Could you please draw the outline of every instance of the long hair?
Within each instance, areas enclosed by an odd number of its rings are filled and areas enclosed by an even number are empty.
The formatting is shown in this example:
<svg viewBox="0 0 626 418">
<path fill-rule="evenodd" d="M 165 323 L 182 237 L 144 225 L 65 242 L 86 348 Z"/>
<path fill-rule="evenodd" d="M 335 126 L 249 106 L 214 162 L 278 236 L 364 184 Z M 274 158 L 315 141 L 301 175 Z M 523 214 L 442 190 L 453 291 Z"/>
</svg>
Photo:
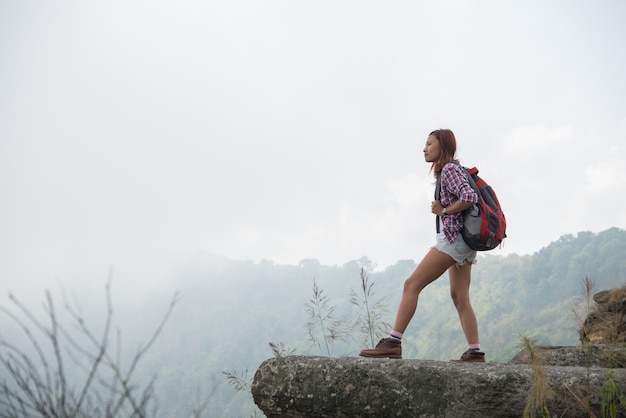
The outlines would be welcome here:
<svg viewBox="0 0 626 418">
<path fill-rule="evenodd" d="M 444 166 L 449 162 L 455 160 L 456 148 L 456 139 L 454 133 L 448 129 L 439 129 L 430 133 L 429 136 L 434 136 L 439 141 L 440 149 L 440 155 L 438 159 L 432 163 L 431 172 L 434 172 L 435 177 L 439 177 L 440 174 Z"/>
</svg>

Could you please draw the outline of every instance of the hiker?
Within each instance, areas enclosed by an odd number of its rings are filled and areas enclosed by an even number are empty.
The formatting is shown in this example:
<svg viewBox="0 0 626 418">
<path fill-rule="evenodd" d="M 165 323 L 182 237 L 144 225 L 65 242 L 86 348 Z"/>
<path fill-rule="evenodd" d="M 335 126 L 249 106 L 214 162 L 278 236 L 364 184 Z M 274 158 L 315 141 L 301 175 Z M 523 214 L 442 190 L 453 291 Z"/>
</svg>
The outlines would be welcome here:
<svg viewBox="0 0 626 418">
<path fill-rule="evenodd" d="M 430 250 L 405 282 L 401 300 L 394 325 L 388 338 L 382 338 L 375 348 L 362 350 L 359 356 L 383 358 L 402 358 L 401 339 L 416 310 L 420 292 L 428 285 L 448 271 L 451 296 L 458 313 L 463 331 L 469 346 L 458 361 L 485 362 L 485 354 L 480 350 L 477 320 L 470 302 L 471 268 L 476 259 L 476 252 L 467 246 L 460 233 L 463 227 L 463 211 L 473 206 L 478 200 L 478 196 L 469 183 L 464 168 L 455 161 L 456 141 L 453 131 L 446 129 L 440 129 L 428 134 L 424 151 L 425 162 L 432 163 L 431 171 L 441 183 L 440 200 L 432 201 L 431 212 L 440 218 L 441 228 L 436 237 L 436 244 Z"/>
</svg>

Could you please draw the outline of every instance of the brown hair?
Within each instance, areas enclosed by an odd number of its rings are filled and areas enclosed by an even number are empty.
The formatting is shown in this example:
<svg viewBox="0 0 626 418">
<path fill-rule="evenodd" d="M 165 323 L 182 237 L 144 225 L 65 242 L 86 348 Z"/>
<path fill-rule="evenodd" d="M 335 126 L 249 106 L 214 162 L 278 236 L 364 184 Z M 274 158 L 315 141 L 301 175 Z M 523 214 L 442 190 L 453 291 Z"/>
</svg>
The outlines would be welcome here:
<svg viewBox="0 0 626 418">
<path fill-rule="evenodd" d="M 454 133 L 448 129 L 439 129 L 430 133 L 429 136 L 434 136 L 439 141 L 440 149 L 440 155 L 438 159 L 434 161 L 431 167 L 431 172 L 434 172 L 435 176 L 439 176 L 444 166 L 449 162 L 455 160 L 456 146 L 456 139 Z"/>
</svg>

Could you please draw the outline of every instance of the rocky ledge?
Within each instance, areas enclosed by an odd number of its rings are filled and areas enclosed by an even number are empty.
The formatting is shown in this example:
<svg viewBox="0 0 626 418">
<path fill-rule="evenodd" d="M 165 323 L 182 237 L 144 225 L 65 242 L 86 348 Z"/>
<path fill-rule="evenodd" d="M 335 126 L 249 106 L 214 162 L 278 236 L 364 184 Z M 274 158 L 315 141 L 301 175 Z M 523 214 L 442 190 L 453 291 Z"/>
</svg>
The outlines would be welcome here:
<svg viewBox="0 0 626 418">
<path fill-rule="evenodd" d="M 601 416 L 601 387 L 607 380 L 608 367 L 544 366 L 539 369 L 527 364 L 469 363 L 457 363 L 436 361 L 314 357 L 306 356 L 289 356 L 269 359 L 262 363 L 255 374 L 252 389 L 254 401 L 267 417 L 425 417 L 449 418 L 522 417 L 531 395 L 537 393 L 536 378 L 543 374 L 548 386 L 541 391 L 551 395 L 543 402 L 552 416 L 582 417 Z M 620 386 L 626 389 L 626 369 L 616 369 L 614 380 Z"/>
</svg>

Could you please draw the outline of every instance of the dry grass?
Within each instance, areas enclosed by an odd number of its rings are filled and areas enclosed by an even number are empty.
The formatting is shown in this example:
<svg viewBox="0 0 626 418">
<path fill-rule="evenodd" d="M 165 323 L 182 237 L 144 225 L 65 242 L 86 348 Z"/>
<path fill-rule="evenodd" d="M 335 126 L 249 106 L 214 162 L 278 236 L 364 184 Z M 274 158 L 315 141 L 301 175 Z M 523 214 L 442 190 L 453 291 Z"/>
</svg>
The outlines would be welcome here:
<svg viewBox="0 0 626 418">
<path fill-rule="evenodd" d="M 533 371 L 531 387 L 529 391 L 527 403 L 524 412 L 523 417 L 528 418 L 537 418 L 537 412 L 541 413 L 541 417 L 546 418 L 551 416 L 546 403 L 548 399 L 552 398 L 554 395 L 553 391 L 549 384 L 543 365 L 543 355 L 540 349 L 537 348 L 535 341 L 522 335 L 521 340 L 521 347 L 527 355 Z"/>
</svg>

